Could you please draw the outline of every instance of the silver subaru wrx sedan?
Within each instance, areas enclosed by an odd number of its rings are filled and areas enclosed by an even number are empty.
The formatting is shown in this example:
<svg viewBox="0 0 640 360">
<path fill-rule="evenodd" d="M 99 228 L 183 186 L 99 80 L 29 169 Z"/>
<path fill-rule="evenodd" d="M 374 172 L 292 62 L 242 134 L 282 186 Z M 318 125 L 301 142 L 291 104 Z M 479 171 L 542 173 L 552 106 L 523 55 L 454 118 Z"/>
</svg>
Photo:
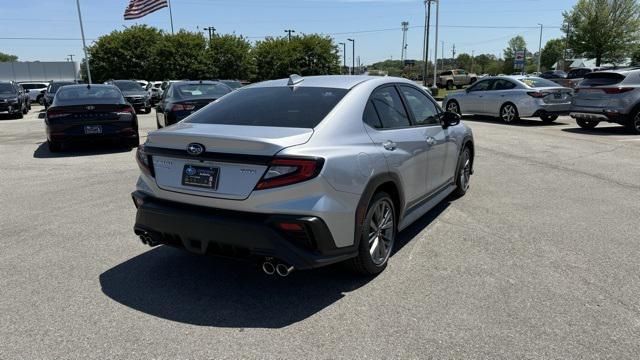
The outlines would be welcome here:
<svg viewBox="0 0 640 360">
<path fill-rule="evenodd" d="M 448 94 L 443 101 L 445 108 L 449 111 L 461 114 L 484 115 L 498 117 L 507 123 L 512 123 L 522 117 L 539 117 L 545 122 L 549 123 L 555 121 L 559 115 L 569 114 L 573 93 L 572 89 L 563 87 L 549 80 L 536 77 L 522 76 L 496 76 L 482 79 L 464 91 Z"/>
<path fill-rule="evenodd" d="M 471 130 L 460 122 L 459 115 L 443 111 L 428 94 L 409 80 L 389 77 L 333 76 L 302 77 L 294 75 L 287 79 L 268 81 L 245 87 L 224 96 L 173 125 L 151 133 L 135 155 L 141 172 L 133 198 L 137 211 L 134 230 L 144 243 L 153 246 L 160 244 L 172 245 L 195 253 L 248 258 L 261 263 L 264 273 L 286 276 L 294 269 L 309 269 L 347 260 L 360 273 L 375 274 L 385 269 L 397 234 L 449 195 L 460 197 L 467 191 L 474 161 L 474 145 Z"/>
</svg>

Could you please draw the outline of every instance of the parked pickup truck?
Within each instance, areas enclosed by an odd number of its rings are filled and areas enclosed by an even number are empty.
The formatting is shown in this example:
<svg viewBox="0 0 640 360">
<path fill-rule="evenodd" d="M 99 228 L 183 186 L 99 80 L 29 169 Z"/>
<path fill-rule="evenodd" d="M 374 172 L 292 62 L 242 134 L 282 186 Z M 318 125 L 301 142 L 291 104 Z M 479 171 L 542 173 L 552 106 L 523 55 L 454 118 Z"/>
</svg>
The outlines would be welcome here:
<svg viewBox="0 0 640 360">
<path fill-rule="evenodd" d="M 585 68 L 577 68 L 570 70 L 567 74 L 566 78 L 551 79 L 555 82 L 565 87 L 575 89 L 584 78 L 588 74 L 599 69 Z"/>
<path fill-rule="evenodd" d="M 468 73 L 464 70 L 460 69 L 444 71 L 437 77 L 437 83 L 436 85 L 440 88 L 446 88 L 449 90 L 453 89 L 454 86 L 459 89 L 466 85 L 469 85 L 473 83 L 477 80 L 477 75 L 473 73 Z"/>
</svg>

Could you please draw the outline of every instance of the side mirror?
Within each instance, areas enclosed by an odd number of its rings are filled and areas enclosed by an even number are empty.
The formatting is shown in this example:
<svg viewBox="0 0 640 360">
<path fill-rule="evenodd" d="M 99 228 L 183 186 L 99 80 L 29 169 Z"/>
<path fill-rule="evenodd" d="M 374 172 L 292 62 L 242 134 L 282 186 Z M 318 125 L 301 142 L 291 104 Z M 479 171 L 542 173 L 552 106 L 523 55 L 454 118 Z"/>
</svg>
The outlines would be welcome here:
<svg viewBox="0 0 640 360">
<path fill-rule="evenodd" d="M 453 112 L 448 111 L 443 113 L 442 118 L 442 127 L 446 129 L 447 128 L 451 126 L 455 126 L 459 124 L 462 117 L 458 114 Z"/>
<path fill-rule="evenodd" d="M 465 88 L 465 92 L 468 93 L 470 92 L 470 88 Z"/>
</svg>

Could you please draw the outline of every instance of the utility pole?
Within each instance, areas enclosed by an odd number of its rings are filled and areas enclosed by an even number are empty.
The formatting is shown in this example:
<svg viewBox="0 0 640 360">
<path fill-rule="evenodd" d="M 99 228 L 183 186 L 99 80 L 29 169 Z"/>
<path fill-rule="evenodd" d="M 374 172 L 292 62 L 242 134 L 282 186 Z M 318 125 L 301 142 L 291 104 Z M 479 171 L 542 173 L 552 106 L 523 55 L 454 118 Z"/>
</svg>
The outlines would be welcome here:
<svg viewBox="0 0 640 360">
<path fill-rule="evenodd" d="M 205 27 L 202 29 L 208 32 L 209 42 L 209 46 L 211 49 L 212 45 L 212 39 L 215 33 L 216 29 L 216 28 L 212 26 L 208 26 L 210 27 Z"/>
<path fill-rule="evenodd" d="M 84 32 L 81 12 L 79 0 L 76 0 L 77 8 L 79 19 L 80 28 L 82 37 L 83 48 L 85 56 L 85 61 L 87 73 L 88 81 L 89 84 L 93 83 L 92 82 L 89 59 L 88 55 L 87 50 Z"/>
<path fill-rule="evenodd" d="M 435 0 L 424 0 L 425 10 L 424 38 L 423 41 L 423 63 L 424 61 L 423 68 L 423 86 L 427 86 L 427 69 L 429 57 L 428 58 L 429 46 L 429 30 L 430 22 L 431 2 Z"/>
<path fill-rule="evenodd" d="M 541 73 L 541 46 L 542 40 L 543 24 L 540 24 L 539 22 L 540 29 L 539 46 L 538 63 L 537 72 Z"/>
<path fill-rule="evenodd" d="M 445 44 L 443 40 L 441 43 L 442 48 L 442 52 L 441 67 L 441 71 L 444 71 L 444 61 L 445 51 L 444 53 Z M 437 47 L 437 44 L 436 45 Z"/>
<path fill-rule="evenodd" d="M 343 69 L 346 68 L 346 43 L 344 42 L 340 42 L 339 45 L 342 45 L 343 49 Z M 341 73 L 342 75 L 342 71 L 341 69 Z"/>
<path fill-rule="evenodd" d="M 76 55 L 70 54 L 68 55 L 70 60 L 69 61 L 73 62 L 73 57 Z"/>
<path fill-rule="evenodd" d="M 455 63 L 455 59 L 456 49 L 455 44 L 453 44 L 452 49 L 452 57 Z"/>
<path fill-rule="evenodd" d="M 284 30 L 284 32 L 288 33 L 288 40 L 291 41 L 291 37 L 292 35 L 290 34 L 295 33 L 295 30 L 289 29 L 286 30 Z"/>
<path fill-rule="evenodd" d="M 355 39 L 346 39 L 351 42 L 352 42 L 352 67 L 350 71 L 351 76 L 352 75 L 355 75 Z"/>
<path fill-rule="evenodd" d="M 475 60 L 475 50 L 472 50 L 472 60 L 471 58 L 472 62 L 470 72 L 474 72 L 473 71 Z"/>
<path fill-rule="evenodd" d="M 402 43 L 401 60 L 405 60 L 406 59 L 407 41 L 407 34 L 409 23 L 410 22 L 405 21 L 401 22 L 401 23 L 403 35 Z"/>
<path fill-rule="evenodd" d="M 438 49 L 439 27 L 439 12 L 440 0 L 436 0 L 436 24 L 435 28 L 434 55 L 434 67 L 433 80 L 432 89 L 436 88 L 435 92 L 432 90 L 432 94 L 433 93 L 437 93 L 437 88 L 436 84 L 437 78 L 437 73 L 438 53 Z M 444 53 L 442 53 L 442 56 L 444 56 Z"/>
</svg>

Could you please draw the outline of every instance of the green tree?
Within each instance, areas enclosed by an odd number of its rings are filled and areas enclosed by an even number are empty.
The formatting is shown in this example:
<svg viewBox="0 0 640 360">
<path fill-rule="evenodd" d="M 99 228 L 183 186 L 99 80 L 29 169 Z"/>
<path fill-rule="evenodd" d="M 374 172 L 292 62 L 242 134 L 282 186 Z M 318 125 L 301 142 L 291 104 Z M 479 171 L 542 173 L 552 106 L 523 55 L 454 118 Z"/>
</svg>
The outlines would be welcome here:
<svg viewBox="0 0 640 360">
<path fill-rule="evenodd" d="M 576 54 L 582 54 L 587 57 L 596 59 L 596 66 L 600 66 L 603 61 L 617 63 L 632 51 L 639 38 L 638 28 L 640 27 L 640 5 L 637 0 L 579 0 L 570 12 L 563 12 L 564 20 L 563 30 L 567 37 L 569 46 Z"/>
<path fill-rule="evenodd" d="M 456 64 L 458 68 L 467 70 L 468 71 L 472 71 L 471 68 L 473 60 L 471 56 L 472 55 L 470 55 L 466 53 L 460 53 L 456 59 Z"/>
<path fill-rule="evenodd" d="M 492 63 L 496 62 L 497 60 L 495 56 L 490 54 L 482 54 L 475 57 L 475 63 L 480 70 L 479 73 L 483 74 L 488 72 L 488 66 Z"/>
<path fill-rule="evenodd" d="M 522 36 L 519 35 L 514 37 L 509 40 L 508 45 L 503 51 L 504 56 L 504 60 L 502 68 L 502 72 L 506 74 L 512 73 L 514 69 L 514 64 L 515 56 L 517 51 L 525 51 L 526 57 L 530 57 L 530 55 L 526 48 L 526 42 Z"/>
<path fill-rule="evenodd" d="M 210 57 L 207 57 L 207 41 L 202 33 L 195 33 L 181 30 L 174 35 L 165 34 L 157 44 L 151 49 L 152 53 L 152 62 L 151 67 L 155 72 L 152 78 L 159 79 L 190 79 L 194 80 L 215 78 L 217 70 L 213 61 Z"/>
<path fill-rule="evenodd" d="M 215 70 L 216 77 L 222 79 L 241 79 L 245 80 L 250 79 L 254 75 L 255 69 L 254 59 L 251 55 L 251 45 L 246 39 L 241 36 L 231 35 L 230 34 L 213 37 L 211 47 L 207 55 L 207 57 L 211 60 Z"/>
<path fill-rule="evenodd" d="M 562 59 L 564 54 L 565 48 L 565 43 L 564 39 L 552 39 L 547 42 L 542 50 L 541 61 L 541 67 L 547 70 L 553 67 L 556 62 Z"/>
<path fill-rule="evenodd" d="M 13 62 L 18 60 L 18 57 L 14 55 L 8 54 L 1 52 L 0 53 L 0 62 Z"/>
<path fill-rule="evenodd" d="M 256 64 L 256 80 L 274 79 L 288 77 L 291 73 L 291 61 L 293 56 L 289 42 L 286 38 L 282 37 L 278 38 L 268 37 L 263 40 L 256 42 L 253 52 L 253 56 Z"/>
</svg>

